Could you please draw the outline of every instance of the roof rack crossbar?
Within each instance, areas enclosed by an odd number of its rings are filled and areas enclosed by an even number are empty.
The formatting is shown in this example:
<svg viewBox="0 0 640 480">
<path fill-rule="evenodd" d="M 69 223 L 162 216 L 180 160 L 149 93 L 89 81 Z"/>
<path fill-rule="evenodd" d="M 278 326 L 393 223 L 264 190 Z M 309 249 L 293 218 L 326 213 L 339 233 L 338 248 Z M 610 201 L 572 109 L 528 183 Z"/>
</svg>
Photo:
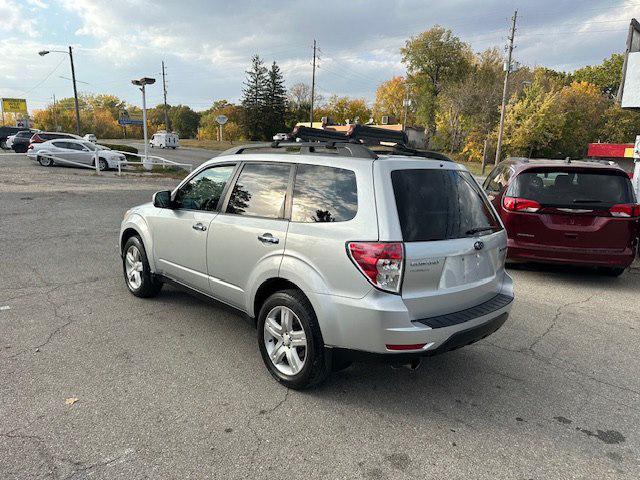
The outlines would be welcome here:
<svg viewBox="0 0 640 480">
<path fill-rule="evenodd" d="M 248 144 L 233 147 L 221 153 L 220 156 L 236 155 L 264 149 L 276 149 L 299 148 L 300 154 L 322 154 L 323 152 L 316 150 L 321 149 L 337 150 L 339 154 L 352 157 L 376 159 L 378 156 L 368 148 L 359 144 L 346 141 L 341 141 L 329 140 L 331 141 L 313 142 L 287 142 L 275 141 L 270 143 Z"/>
</svg>

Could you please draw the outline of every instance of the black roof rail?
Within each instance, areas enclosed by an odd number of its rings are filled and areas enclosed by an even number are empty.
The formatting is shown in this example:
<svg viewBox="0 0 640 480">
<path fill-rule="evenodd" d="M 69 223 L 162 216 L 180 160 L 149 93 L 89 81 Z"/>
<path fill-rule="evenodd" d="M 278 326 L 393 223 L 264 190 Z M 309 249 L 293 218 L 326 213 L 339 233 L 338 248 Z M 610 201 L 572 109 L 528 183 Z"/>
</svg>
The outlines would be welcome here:
<svg viewBox="0 0 640 480">
<path fill-rule="evenodd" d="M 402 144 L 397 144 L 389 146 L 382 145 L 377 148 L 372 148 L 372 151 L 378 154 L 412 156 L 421 157 L 430 159 L 451 162 L 455 162 L 451 158 L 439 152 L 424 150 L 419 150 L 408 147 Z"/>
<path fill-rule="evenodd" d="M 326 154 L 325 150 L 335 150 L 338 154 L 351 157 L 375 159 L 379 157 L 375 153 L 366 147 L 360 144 L 342 141 L 306 142 L 275 141 L 271 143 L 246 144 L 231 148 L 221 153 L 220 156 L 234 155 L 248 153 L 253 153 L 260 150 L 281 149 L 299 149 L 299 154 Z"/>
</svg>

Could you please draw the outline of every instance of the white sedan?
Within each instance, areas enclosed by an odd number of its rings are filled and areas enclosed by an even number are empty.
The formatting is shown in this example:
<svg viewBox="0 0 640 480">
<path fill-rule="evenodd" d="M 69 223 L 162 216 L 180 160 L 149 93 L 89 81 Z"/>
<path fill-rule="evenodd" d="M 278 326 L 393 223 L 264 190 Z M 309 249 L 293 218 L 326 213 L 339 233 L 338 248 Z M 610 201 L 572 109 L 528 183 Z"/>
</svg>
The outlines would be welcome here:
<svg viewBox="0 0 640 480">
<path fill-rule="evenodd" d="M 85 140 L 61 138 L 39 143 L 31 144 L 27 152 L 28 157 L 39 162 L 42 166 L 53 166 L 54 164 L 69 165 L 79 164 L 93 166 L 97 155 L 98 159 L 98 166 L 100 170 L 106 170 L 110 168 L 117 168 L 120 161 L 126 160 L 125 155 L 94 144 Z"/>
</svg>

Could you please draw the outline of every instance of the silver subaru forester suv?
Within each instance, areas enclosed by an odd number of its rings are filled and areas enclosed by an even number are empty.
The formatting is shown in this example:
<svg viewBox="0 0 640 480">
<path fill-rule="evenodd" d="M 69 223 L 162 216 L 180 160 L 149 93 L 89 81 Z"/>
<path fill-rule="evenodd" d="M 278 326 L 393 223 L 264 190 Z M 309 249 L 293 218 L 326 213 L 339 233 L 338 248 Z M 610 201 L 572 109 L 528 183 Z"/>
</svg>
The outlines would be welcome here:
<svg viewBox="0 0 640 480">
<path fill-rule="evenodd" d="M 333 371 L 346 367 L 355 358 L 370 357 L 416 366 L 420 358 L 458 348 L 490 335 L 506 321 L 513 298 L 513 282 L 504 269 L 507 236 L 502 223 L 471 174 L 463 167 L 433 153 L 432 158 L 376 154 L 363 146 L 351 144 L 291 144 L 268 148 L 245 146 L 228 151 L 200 166 L 172 191 L 156 192 L 152 202 L 128 210 L 121 225 L 120 240 L 124 275 L 129 292 L 140 297 L 154 297 L 166 281 L 182 286 L 234 307 L 256 321 L 259 350 L 272 377 L 290 388 L 303 388 L 319 383 Z"/>
</svg>

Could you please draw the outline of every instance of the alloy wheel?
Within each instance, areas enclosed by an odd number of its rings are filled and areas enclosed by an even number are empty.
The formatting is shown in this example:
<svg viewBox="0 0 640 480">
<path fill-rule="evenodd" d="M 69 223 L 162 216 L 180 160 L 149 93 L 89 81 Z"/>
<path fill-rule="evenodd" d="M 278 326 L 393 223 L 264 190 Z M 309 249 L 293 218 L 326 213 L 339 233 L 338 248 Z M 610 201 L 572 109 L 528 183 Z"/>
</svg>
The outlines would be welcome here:
<svg viewBox="0 0 640 480">
<path fill-rule="evenodd" d="M 290 309 L 284 306 L 276 306 L 268 313 L 264 323 L 264 343 L 270 361 L 278 371 L 286 375 L 295 375 L 301 371 L 305 364 L 307 356 L 307 343 L 305 331 L 297 315 Z"/>
<path fill-rule="evenodd" d="M 138 290 L 142 284 L 142 280 L 143 264 L 141 259 L 141 255 L 139 249 L 135 245 L 131 245 L 128 249 L 125 256 L 125 264 L 127 283 L 132 290 Z"/>
</svg>

